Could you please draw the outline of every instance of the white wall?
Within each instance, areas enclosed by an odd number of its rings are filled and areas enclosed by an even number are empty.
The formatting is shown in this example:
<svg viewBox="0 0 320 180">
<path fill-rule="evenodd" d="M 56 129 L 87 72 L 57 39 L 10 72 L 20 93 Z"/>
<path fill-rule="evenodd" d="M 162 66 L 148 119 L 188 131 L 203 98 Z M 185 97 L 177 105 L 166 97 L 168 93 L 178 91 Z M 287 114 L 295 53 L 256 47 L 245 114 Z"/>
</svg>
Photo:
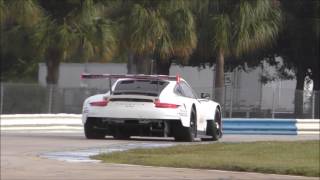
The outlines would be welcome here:
<svg viewBox="0 0 320 180">
<path fill-rule="evenodd" d="M 233 104 L 237 105 L 241 105 L 242 107 L 247 109 L 256 108 L 260 107 L 262 85 L 259 79 L 260 77 L 259 75 L 261 71 L 260 67 L 246 72 L 240 69 L 236 70 L 232 73 L 233 77 L 233 87 L 235 88 L 228 88 L 229 94 L 233 93 Z M 229 101 L 232 99 L 230 98 L 227 100 Z"/>
<path fill-rule="evenodd" d="M 295 80 L 279 81 L 270 83 L 263 85 L 259 82 L 261 72 L 261 68 L 257 68 L 246 72 L 240 70 L 232 72 L 232 81 L 231 85 L 236 89 L 233 92 L 233 98 L 232 100 L 233 104 L 239 104 L 243 108 L 248 109 L 261 106 L 262 109 L 272 109 L 273 105 L 275 109 L 286 111 L 287 110 L 292 110 L 293 106 L 295 84 Z M 91 88 L 108 89 L 108 83 L 105 79 L 97 80 L 81 80 L 80 76 L 82 72 L 95 73 L 122 74 L 127 74 L 127 68 L 126 64 L 109 63 L 105 64 L 93 63 L 86 64 L 74 63 L 61 63 L 58 84 L 61 87 L 73 88 L 86 87 Z M 201 68 L 186 66 L 179 66 L 173 64 L 170 69 L 170 75 L 174 75 L 178 74 L 189 82 L 189 83 L 199 95 L 202 92 L 210 93 L 212 96 L 212 90 L 214 78 L 214 67 Z M 39 83 L 42 85 L 46 85 L 46 67 L 44 63 L 39 63 Z M 229 108 L 231 100 L 231 88 L 227 86 L 226 93 L 226 108 Z"/>
<path fill-rule="evenodd" d="M 294 96 L 295 92 L 296 80 L 283 80 L 279 81 L 276 81 L 270 82 L 264 85 L 262 91 L 262 100 L 263 98 L 262 105 L 262 109 L 269 109 L 273 107 L 277 111 L 282 112 L 289 111 L 294 109 Z"/>
<path fill-rule="evenodd" d="M 102 88 L 109 84 L 104 80 L 81 80 L 80 77 L 81 73 L 86 72 L 91 73 L 95 73 L 100 74 L 98 73 L 117 74 L 127 74 L 127 68 L 126 64 L 112 63 L 103 64 L 95 63 L 84 64 L 76 63 L 61 63 L 60 67 L 58 85 L 61 87 L 80 87 L 85 85 L 83 84 L 87 84 L 87 88 L 88 87 Z M 205 69 L 199 69 L 196 67 L 184 67 L 176 65 L 172 65 L 170 69 L 170 75 L 174 75 L 174 76 L 178 74 L 185 79 L 194 87 L 210 88 L 212 88 L 213 80 L 213 73 L 212 68 L 208 67 Z M 38 80 L 41 85 L 46 85 L 46 75 L 47 71 L 45 63 L 39 63 L 39 73 Z"/>
<path fill-rule="evenodd" d="M 59 73 L 58 87 L 63 87 L 73 88 L 82 87 L 97 88 L 102 89 L 108 87 L 108 83 L 105 79 L 87 80 L 81 80 L 80 75 L 85 72 L 96 73 L 122 74 L 126 74 L 127 73 L 127 69 L 125 64 L 110 63 L 106 64 L 94 63 L 85 64 L 75 63 L 61 63 Z M 44 63 L 40 63 L 39 66 L 39 74 L 38 79 L 40 84 L 42 85 L 46 85 L 46 77 L 47 71 L 46 66 Z"/>
<path fill-rule="evenodd" d="M 207 66 L 206 68 L 201 68 L 201 69 L 196 67 L 184 66 L 172 65 L 170 69 L 170 75 L 174 76 L 178 74 L 186 80 L 194 89 L 197 93 L 198 95 L 202 92 L 208 93 L 212 94 L 213 80 L 214 82 L 213 69 L 215 68 Z"/>
</svg>

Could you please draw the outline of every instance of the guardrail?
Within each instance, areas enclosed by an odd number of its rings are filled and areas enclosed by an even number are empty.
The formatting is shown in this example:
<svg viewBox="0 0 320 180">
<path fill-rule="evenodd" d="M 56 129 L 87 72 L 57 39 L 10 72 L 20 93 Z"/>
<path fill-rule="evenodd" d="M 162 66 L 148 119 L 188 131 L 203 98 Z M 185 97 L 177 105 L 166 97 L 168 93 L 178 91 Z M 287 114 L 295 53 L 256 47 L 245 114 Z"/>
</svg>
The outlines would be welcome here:
<svg viewBox="0 0 320 180">
<path fill-rule="evenodd" d="M 227 118 L 223 120 L 223 130 L 225 134 L 263 134 L 288 135 L 309 134 L 320 134 L 320 119 L 270 119 L 238 118 Z"/>
<path fill-rule="evenodd" d="M 312 134 L 320 134 L 320 119 L 268 119 L 246 118 L 223 118 L 223 128 L 224 134 L 264 134 L 287 135 Z M 81 115 L 77 114 L 19 114 L 15 115 L 0 115 L 1 123 L 1 130 L 36 130 L 40 129 L 43 130 L 47 129 L 54 130 L 82 130 Z"/>
</svg>

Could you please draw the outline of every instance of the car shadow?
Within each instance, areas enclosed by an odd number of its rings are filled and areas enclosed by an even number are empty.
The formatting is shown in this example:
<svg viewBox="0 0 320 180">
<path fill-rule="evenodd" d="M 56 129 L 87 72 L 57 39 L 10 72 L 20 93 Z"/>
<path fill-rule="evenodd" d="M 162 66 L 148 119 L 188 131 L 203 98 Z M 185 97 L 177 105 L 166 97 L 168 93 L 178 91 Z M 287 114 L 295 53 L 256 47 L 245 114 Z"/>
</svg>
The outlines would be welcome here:
<svg viewBox="0 0 320 180">
<path fill-rule="evenodd" d="M 135 136 L 125 139 L 118 139 L 112 137 L 112 136 L 108 136 L 101 140 L 121 141 L 137 141 L 154 142 L 177 142 L 173 139 L 175 138 L 159 137 L 141 137 Z"/>
</svg>

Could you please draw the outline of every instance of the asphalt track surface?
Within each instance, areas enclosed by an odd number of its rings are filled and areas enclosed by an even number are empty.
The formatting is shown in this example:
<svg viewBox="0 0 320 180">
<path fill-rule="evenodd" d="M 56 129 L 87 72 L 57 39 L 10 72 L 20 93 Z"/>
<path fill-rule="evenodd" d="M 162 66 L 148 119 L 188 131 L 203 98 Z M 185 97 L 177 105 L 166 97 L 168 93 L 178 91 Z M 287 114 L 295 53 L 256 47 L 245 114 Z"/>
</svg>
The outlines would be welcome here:
<svg viewBox="0 0 320 180">
<path fill-rule="evenodd" d="M 170 139 L 148 138 L 134 138 L 128 141 L 120 140 L 114 140 L 110 137 L 103 140 L 87 140 L 81 132 L 65 133 L 63 132 L 55 133 L 15 132 L 1 131 L 1 180 L 25 179 L 32 180 L 53 180 L 68 179 L 72 180 L 97 179 L 140 179 L 164 179 L 168 180 L 173 179 L 217 179 L 221 180 L 238 179 L 252 180 L 261 179 L 285 179 L 287 180 L 316 179 L 320 178 L 309 178 L 305 177 L 241 172 L 235 172 L 215 170 L 204 170 L 181 168 L 154 167 L 133 165 L 113 164 L 107 164 L 96 162 L 70 162 L 53 158 L 44 157 L 43 154 L 47 154 L 59 152 L 75 152 L 91 149 L 107 149 L 111 147 L 115 147 L 128 146 L 128 144 L 135 144 L 139 147 L 140 144 L 153 144 L 157 145 L 174 144 L 179 144 Z M 281 141 L 286 140 L 300 140 L 315 139 L 319 140 L 319 135 L 299 136 L 268 136 L 246 135 L 225 135 L 221 141 L 226 142 L 260 141 L 273 140 Z M 194 142 L 198 144 L 203 142 Z"/>
</svg>

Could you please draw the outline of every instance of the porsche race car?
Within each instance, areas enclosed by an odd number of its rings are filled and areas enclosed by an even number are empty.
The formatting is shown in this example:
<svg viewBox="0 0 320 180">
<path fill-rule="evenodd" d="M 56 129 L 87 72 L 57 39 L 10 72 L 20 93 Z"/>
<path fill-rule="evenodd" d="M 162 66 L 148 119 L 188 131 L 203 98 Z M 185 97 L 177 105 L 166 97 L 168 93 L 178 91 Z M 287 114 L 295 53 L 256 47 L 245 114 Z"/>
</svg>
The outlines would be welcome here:
<svg viewBox="0 0 320 180">
<path fill-rule="evenodd" d="M 106 94 L 99 94 L 89 97 L 84 101 L 82 115 L 82 120 L 84 127 L 84 132 L 87 139 L 101 139 L 108 135 L 112 136 L 117 139 L 127 139 L 131 136 L 174 137 L 176 141 L 185 141 L 190 142 L 195 140 L 195 138 L 205 138 L 213 140 L 217 140 L 222 137 L 221 106 L 216 102 L 210 100 L 209 94 L 201 93 L 201 98 L 198 98 L 196 94 L 185 80 L 179 76 L 149 75 L 121 75 L 99 74 L 82 74 L 82 79 L 89 79 L 104 78 L 109 79 L 110 89 Z M 112 85 L 112 79 L 116 81 Z"/>
</svg>

